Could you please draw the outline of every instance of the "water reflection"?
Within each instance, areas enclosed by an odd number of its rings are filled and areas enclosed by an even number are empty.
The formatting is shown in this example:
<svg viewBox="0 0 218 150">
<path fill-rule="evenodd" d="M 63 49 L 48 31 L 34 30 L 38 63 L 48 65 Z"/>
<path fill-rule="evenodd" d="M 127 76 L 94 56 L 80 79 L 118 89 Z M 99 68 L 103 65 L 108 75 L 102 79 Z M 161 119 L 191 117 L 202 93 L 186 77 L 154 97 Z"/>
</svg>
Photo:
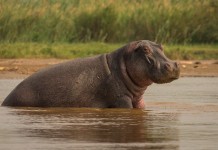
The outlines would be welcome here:
<svg viewBox="0 0 218 150">
<path fill-rule="evenodd" d="M 71 144 L 81 148 L 85 145 L 97 147 L 100 145 L 107 148 L 116 146 L 122 148 L 140 148 L 177 149 L 178 133 L 178 129 L 174 127 L 178 120 L 178 114 L 166 113 L 156 114 L 151 111 L 124 109 L 103 109 L 81 109 L 59 108 L 41 109 L 31 108 L 27 109 L 16 109 L 10 113 L 19 117 L 19 120 L 23 126 L 16 132 L 30 138 L 50 139 L 57 141 Z M 96 146 L 92 143 L 98 143 Z"/>
</svg>

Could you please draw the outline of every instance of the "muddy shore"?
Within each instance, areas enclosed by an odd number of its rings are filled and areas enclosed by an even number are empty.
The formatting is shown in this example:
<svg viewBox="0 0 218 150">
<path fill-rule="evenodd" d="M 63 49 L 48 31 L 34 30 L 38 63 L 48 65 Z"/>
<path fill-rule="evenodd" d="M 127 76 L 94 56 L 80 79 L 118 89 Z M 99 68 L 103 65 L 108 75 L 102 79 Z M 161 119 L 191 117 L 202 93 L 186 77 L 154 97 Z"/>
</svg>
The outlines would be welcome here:
<svg viewBox="0 0 218 150">
<path fill-rule="evenodd" d="M 15 79 L 24 78 L 45 67 L 63 62 L 69 60 L 55 59 L 0 59 L 0 79 Z M 181 77 L 218 77 L 218 60 L 207 60 L 197 61 L 194 60 L 190 61 L 179 61 L 181 66 Z"/>
</svg>

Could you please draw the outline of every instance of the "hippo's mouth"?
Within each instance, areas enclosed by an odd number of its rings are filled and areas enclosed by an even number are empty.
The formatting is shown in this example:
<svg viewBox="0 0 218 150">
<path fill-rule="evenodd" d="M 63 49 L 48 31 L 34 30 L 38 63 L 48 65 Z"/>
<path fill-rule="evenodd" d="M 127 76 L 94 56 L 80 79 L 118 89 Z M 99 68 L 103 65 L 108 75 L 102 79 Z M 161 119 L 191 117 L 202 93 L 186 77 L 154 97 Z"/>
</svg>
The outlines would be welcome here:
<svg viewBox="0 0 218 150">
<path fill-rule="evenodd" d="M 175 80 L 179 79 L 179 76 L 175 77 L 171 77 L 170 80 Z"/>
<path fill-rule="evenodd" d="M 176 76 L 166 77 L 168 76 L 163 77 L 165 76 L 157 76 L 159 77 L 155 76 L 157 77 L 154 76 L 150 79 L 155 83 L 160 84 L 169 83 L 175 80 L 179 79 L 179 75 L 174 75 Z"/>
</svg>

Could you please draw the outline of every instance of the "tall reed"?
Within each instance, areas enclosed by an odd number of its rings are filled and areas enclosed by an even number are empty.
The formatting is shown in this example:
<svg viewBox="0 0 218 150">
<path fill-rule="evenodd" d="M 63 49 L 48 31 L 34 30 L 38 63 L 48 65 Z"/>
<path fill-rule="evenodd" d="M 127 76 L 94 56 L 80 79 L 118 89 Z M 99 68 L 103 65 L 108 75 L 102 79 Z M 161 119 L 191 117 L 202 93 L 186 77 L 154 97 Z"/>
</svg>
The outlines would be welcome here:
<svg viewBox="0 0 218 150">
<path fill-rule="evenodd" d="M 97 41 L 110 42 L 126 42 L 139 39 L 145 39 L 165 43 L 218 43 L 218 1 L 214 0 L 144 0 L 134 0 L 130 1 L 124 0 L 73 0 L 69 1 L 63 0 L 33 0 L 29 1 L 25 0 L 0 0 L 0 42 L 77 42 Z"/>
</svg>

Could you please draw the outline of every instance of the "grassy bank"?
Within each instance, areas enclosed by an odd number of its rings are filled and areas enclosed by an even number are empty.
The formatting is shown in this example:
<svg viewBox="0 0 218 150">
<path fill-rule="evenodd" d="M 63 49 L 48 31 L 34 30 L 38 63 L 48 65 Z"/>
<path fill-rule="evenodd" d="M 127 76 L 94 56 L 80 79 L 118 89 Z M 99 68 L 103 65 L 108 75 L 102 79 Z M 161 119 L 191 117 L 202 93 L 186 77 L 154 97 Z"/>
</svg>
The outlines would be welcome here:
<svg viewBox="0 0 218 150">
<path fill-rule="evenodd" d="M 110 52 L 120 47 L 125 44 L 111 44 L 99 42 L 79 43 L 70 44 L 68 43 L 33 43 L 24 43 L 18 42 L 13 44 L 9 43 L 0 43 L 0 58 L 62 58 L 74 58 L 91 56 L 99 54 L 106 53 Z M 218 61 L 218 45 L 207 45 L 203 44 L 205 45 L 164 45 L 165 53 L 168 57 L 172 59 L 189 60 L 193 59 L 197 60 L 208 59 L 217 59 Z"/>
<path fill-rule="evenodd" d="M 174 0 L 96 0 L 30 0 L 0 0 L 0 42 L 44 42 L 48 43 L 57 42 L 62 42 L 69 43 L 93 41 L 108 42 L 123 42 L 141 39 L 146 39 L 159 42 L 160 43 L 180 44 L 195 43 L 218 43 L 218 1 L 214 0 L 180 0 L 182 1 Z"/>
</svg>

